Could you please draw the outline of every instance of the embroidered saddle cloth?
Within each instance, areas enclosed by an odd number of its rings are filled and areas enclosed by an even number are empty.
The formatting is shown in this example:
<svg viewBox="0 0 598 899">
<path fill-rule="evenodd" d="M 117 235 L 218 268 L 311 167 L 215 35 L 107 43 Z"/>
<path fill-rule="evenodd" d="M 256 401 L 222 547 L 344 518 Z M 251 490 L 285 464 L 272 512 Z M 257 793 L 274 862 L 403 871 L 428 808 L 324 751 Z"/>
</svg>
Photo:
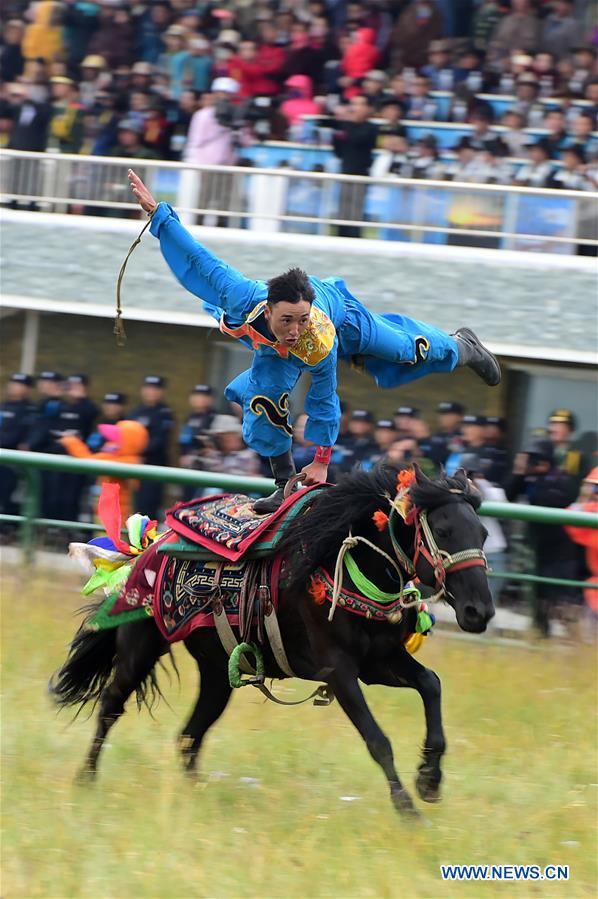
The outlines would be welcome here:
<svg viewBox="0 0 598 899">
<path fill-rule="evenodd" d="M 255 515 L 252 508 L 254 500 L 242 494 L 222 494 L 179 504 L 167 513 L 166 523 L 179 537 L 178 541 L 165 545 L 160 552 L 181 558 L 206 559 L 220 558 L 235 562 L 241 559 L 255 559 L 272 555 L 280 542 L 286 527 L 296 516 L 305 512 L 316 494 L 322 488 L 318 485 L 294 492 L 276 512 L 268 516 Z"/>
<path fill-rule="evenodd" d="M 219 560 L 186 559 L 163 557 L 153 599 L 153 612 L 156 623 L 163 636 L 170 642 L 183 640 L 196 628 L 215 626 L 213 610 L 225 612 L 230 625 L 240 627 L 241 640 L 248 639 L 253 624 L 257 625 L 257 639 L 260 644 L 264 644 L 263 613 L 271 602 L 276 610 L 278 599 L 278 583 L 281 561 L 279 557 L 261 561 L 228 562 Z"/>
</svg>

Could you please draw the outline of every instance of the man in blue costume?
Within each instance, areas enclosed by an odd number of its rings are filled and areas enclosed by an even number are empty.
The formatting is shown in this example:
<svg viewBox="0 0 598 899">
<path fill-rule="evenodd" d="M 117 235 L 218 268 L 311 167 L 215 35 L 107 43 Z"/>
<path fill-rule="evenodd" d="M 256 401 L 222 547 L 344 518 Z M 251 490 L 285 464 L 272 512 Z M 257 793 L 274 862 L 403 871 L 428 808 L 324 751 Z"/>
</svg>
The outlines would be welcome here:
<svg viewBox="0 0 598 899">
<path fill-rule="evenodd" d="M 168 203 L 157 203 L 139 177 L 129 169 L 130 185 L 142 208 L 152 217 L 150 232 L 159 239 L 162 254 L 181 285 L 203 301 L 204 308 L 218 320 L 221 331 L 241 341 L 255 351 L 252 367 L 233 380 L 225 390 L 225 396 L 243 407 L 243 436 L 248 446 L 269 459 L 276 486 L 275 493 L 256 502 L 253 509 L 260 514 L 274 512 L 281 504 L 285 485 L 295 472 L 291 452 L 292 429 L 289 412 L 289 396 L 304 371 L 312 376 L 305 403 L 307 418 L 305 437 L 316 445 L 314 460 L 303 469 L 305 484 L 325 483 L 332 449 L 338 434 L 340 410 L 336 389 L 337 358 L 358 363 L 381 387 L 392 388 L 432 373 L 452 371 L 456 366 L 468 366 L 490 386 L 498 385 L 501 376 L 499 364 L 471 330 L 462 327 L 451 336 L 429 325 L 397 314 L 374 315 L 349 292 L 342 279 L 335 277 L 321 280 L 295 268 L 266 282 L 248 279 L 210 252 L 187 232 Z"/>
</svg>

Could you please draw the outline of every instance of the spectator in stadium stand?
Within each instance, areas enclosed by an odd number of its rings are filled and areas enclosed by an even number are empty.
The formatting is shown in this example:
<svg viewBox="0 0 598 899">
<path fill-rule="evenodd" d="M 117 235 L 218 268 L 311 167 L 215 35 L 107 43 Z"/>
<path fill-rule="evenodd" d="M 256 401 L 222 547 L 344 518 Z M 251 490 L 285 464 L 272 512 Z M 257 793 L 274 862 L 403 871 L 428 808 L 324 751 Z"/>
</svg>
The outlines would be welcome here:
<svg viewBox="0 0 598 899">
<path fill-rule="evenodd" d="M 541 48 L 557 58 L 561 58 L 569 54 L 579 44 L 582 37 L 582 30 L 579 22 L 573 14 L 575 5 L 569 0 L 553 0 L 550 12 L 543 21 L 540 43 Z"/>
<path fill-rule="evenodd" d="M 370 171 L 371 178 L 381 178 L 393 176 L 402 177 L 411 172 L 412 168 L 409 153 L 409 146 L 405 137 L 392 134 L 381 137 L 382 148 L 375 158 Z"/>
<path fill-rule="evenodd" d="M 381 122 L 379 129 L 380 146 L 384 147 L 387 136 L 395 136 L 406 137 L 406 131 L 405 126 L 400 122 L 403 115 L 403 108 L 399 100 L 385 93 L 379 115 Z"/>
<path fill-rule="evenodd" d="M 549 440 L 536 440 L 523 452 L 516 455 L 511 473 L 503 484 L 508 501 L 515 501 L 524 496 L 531 505 L 565 508 L 573 502 L 577 494 L 576 482 L 555 465 L 553 447 Z M 578 580 L 581 575 L 579 550 L 568 537 L 562 526 L 542 523 L 528 523 L 527 530 L 536 561 L 536 574 L 545 577 Z M 550 637 L 550 620 L 556 616 L 558 603 L 575 603 L 578 599 L 580 592 L 572 588 L 539 583 L 536 588 L 533 612 L 534 624 L 542 637 Z"/>
<path fill-rule="evenodd" d="M 34 100 L 36 86 L 31 84 L 15 82 L 10 85 L 9 92 L 9 98 L 12 109 L 13 124 L 8 145 L 9 149 L 39 152 L 44 152 L 47 146 L 48 132 L 51 115 L 51 107 L 47 102 Z"/>
<path fill-rule="evenodd" d="M 505 162 L 506 148 L 502 140 L 497 140 L 478 153 L 476 161 L 476 180 L 478 183 L 497 184 L 510 184 L 512 179 L 510 166 Z"/>
<path fill-rule="evenodd" d="M 497 139 L 497 135 L 491 130 L 491 126 L 493 118 L 491 109 L 486 105 L 479 105 L 474 110 L 471 116 L 471 123 L 473 130 L 470 136 L 470 141 L 471 145 L 475 151 L 485 150 L 490 145 L 494 145 Z"/>
<path fill-rule="evenodd" d="M 565 114 L 561 108 L 549 110 L 546 114 L 544 122 L 544 126 L 549 133 L 543 139 L 549 152 L 550 158 L 555 159 L 560 158 L 561 152 L 566 145 L 569 139 L 567 134 Z"/>
<path fill-rule="evenodd" d="M 511 0 L 511 12 L 502 18 L 492 36 L 488 49 L 487 60 L 491 68 L 500 70 L 512 52 L 517 50 L 533 54 L 539 46 L 540 40 L 540 21 L 531 0 Z"/>
<path fill-rule="evenodd" d="M 99 91 L 107 89 L 111 79 L 106 67 L 106 62 L 103 57 L 96 54 L 90 54 L 84 58 L 81 64 L 81 76 L 79 84 L 79 90 L 82 103 L 88 108 L 92 108 L 96 102 L 96 97 Z"/>
<path fill-rule="evenodd" d="M 285 82 L 286 94 L 287 98 L 281 103 L 280 112 L 285 118 L 289 126 L 298 128 L 302 126 L 304 115 L 319 115 L 322 111 L 320 104 L 313 99 L 313 89 L 312 80 L 308 75 L 297 74 L 288 78 Z"/>
<path fill-rule="evenodd" d="M 501 123 L 507 130 L 500 135 L 507 148 L 509 157 L 523 157 L 527 155 L 530 139 L 529 135 L 523 130 L 525 126 L 525 116 L 515 109 L 510 109 L 504 115 Z"/>
<path fill-rule="evenodd" d="M 411 0 L 407 7 L 401 12 L 393 30 L 390 44 L 392 68 L 396 69 L 402 66 L 420 68 L 426 64 L 428 48 L 432 41 L 442 38 L 443 26 L 442 15 L 436 4 L 430 0 Z"/>
<path fill-rule="evenodd" d="M 387 102 L 393 102 L 397 103 L 401 111 L 401 117 L 403 117 L 408 106 L 410 98 L 405 78 L 402 72 L 392 75 L 388 89 L 386 92 Z"/>
<path fill-rule="evenodd" d="M 427 63 L 421 69 L 421 73 L 428 81 L 431 90 L 436 90 L 449 91 L 453 89 L 454 77 L 451 63 L 450 42 L 446 40 L 435 40 L 430 43 L 428 50 L 428 56 Z"/>
<path fill-rule="evenodd" d="M 533 126 L 534 124 L 541 123 L 544 113 L 544 107 L 538 102 L 539 98 L 540 86 L 537 76 L 530 72 L 519 75 L 517 80 L 516 87 L 514 109 L 522 115 L 529 126 Z"/>
<path fill-rule="evenodd" d="M 149 432 L 149 440 L 144 453 L 144 463 L 151 465 L 163 466 L 168 464 L 168 452 L 171 434 L 174 424 L 172 409 L 164 402 L 166 383 L 166 379 L 158 375 L 146 375 L 141 388 L 141 403 L 130 412 L 130 419 L 140 422 Z M 151 518 L 158 518 L 163 492 L 163 483 L 151 481 L 142 481 L 137 498 L 139 510 Z"/>
<path fill-rule="evenodd" d="M 299 75 L 310 77 L 313 83 L 318 84 L 322 81 L 324 66 L 328 58 L 322 43 L 315 41 L 310 33 L 308 22 L 295 21 L 291 27 L 290 42 L 287 46 L 287 54 L 285 62 L 281 70 L 280 77 L 286 81 L 288 78 Z"/>
<path fill-rule="evenodd" d="M 337 109 L 335 118 L 324 120 L 324 124 L 334 129 L 333 144 L 334 151 L 341 161 L 341 170 L 343 174 L 365 175 L 369 174 L 378 137 L 378 127 L 370 121 L 371 109 L 365 96 L 357 95 L 352 97 L 348 106 Z M 367 186 L 365 183 L 348 183 L 344 182 L 341 186 L 339 201 L 339 219 L 362 219 Z M 361 228 L 357 226 L 343 226 L 338 229 L 339 236 L 352 237 L 361 237 Z"/>
<path fill-rule="evenodd" d="M 185 76 L 185 63 L 188 57 L 187 44 L 187 32 L 183 26 L 174 24 L 170 26 L 164 33 L 165 52 L 160 55 L 157 64 L 157 70 L 167 76 L 171 95 L 173 99 L 178 100 L 185 86 L 184 82 Z"/>
<path fill-rule="evenodd" d="M 9 83 L 14 81 L 23 74 L 25 62 L 21 49 L 22 40 L 24 29 L 24 23 L 18 19 L 10 19 L 3 27 L 2 41 L 3 45 L 0 51 L 0 80 L 5 83 Z"/>
<path fill-rule="evenodd" d="M 84 108 L 79 99 L 76 84 L 72 79 L 64 76 L 55 76 L 50 79 L 52 96 L 51 118 L 49 130 L 48 149 L 56 152 L 67 153 L 76 153 L 80 151 L 83 139 L 83 128 Z"/>
<path fill-rule="evenodd" d="M 550 185 L 554 168 L 554 164 L 550 159 L 550 154 L 546 139 L 540 139 L 529 146 L 527 155 L 529 162 L 521 167 L 516 173 L 513 182 L 515 185 L 542 188 Z"/>
<path fill-rule="evenodd" d="M 14 110 L 10 103 L 5 99 L 0 99 L 0 148 L 3 149 L 9 146 L 9 143 L 14 123 Z"/>
<path fill-rule="evenodd" d="M 505 12 L 505 7 L 497 0 L 482 0 L 472 17 L 471 34 L 474 49 L 483 53 L 487 51 L 491 37 L 495 31 L 498 24 Z"/>
<path fill-rule="evenodd" d="M 98 26 L 100 8 L 99 4 L 86 2 L 86 0 L 71 0 L 63 5 L 62 18 L 66 44 L 65 59 L 67 66 L 67 74 L 75 79 L 79 78 L 81 61 L 88 55 L 89 43 Z"/>
<path fill-rule="evenodd" d="M 467 136 L 463 136 L 453 149 L 456 155 L 456 159 L 447 165 L 446 178 L 459 182 L 475 182 L 477 179 L 477 167 L 476 152 L 472 145 L 471 138 Z"/>
<path fill-rule="evenodd" d="M 589 152 L 593 143 L 592 133 L 594 129 L 594 121 L 595 117 L 592 112 L 585 110 L 581 110 L 579 114 L 573 122 L 571 139 L 569 145 L 577 147 L 582 150 L 586 156 Z"/>
<path fill-rule="evenodd" d="M 207 384 L 199 383 L 194 386 L 189 397 L 190 412 L 182 426 L 178 438 L 179 458 L 178 463 L 180 467 L 187 469 L 196 469 L 201 467 L 200 458 L 205 447 L 211 445 L 211 440 L 209 432 L 216 415 L 214 407 L 214 396 L 212 387 Z M 198 491 L 193 485 L 188 485 L 183 488 L 183 500 L 191 500 Z"/>
<path fill-rule="evenodd" d="M 551 179 L 550 187 L 571 190 L 591 190 L 591 184 L 585 173 L 586 158 L 584 152 L 580 147 L 572 145 L 564 148 L 562 152 L 562 167 L 555 170 Z"/>
<path fill-rule="evenodd" d="M 344 76 L 342 80 L 342 85 L 345 89 L 345 96 L 350 97 L 359 91 L 358 84 L 370 70 L 375 70 L 380 60 L 380 52 L 376 46 L 375 41 L 376 36 L 374 30 L 370 28 L 359 28 L 352 35 L 343 55 L 341 66 Z"/>
<path fill-rule="evenodd" d="M 374 69 L 368 72 L 362 80 L 360 92 L 366 96 L 375 116 L 377 117 L 386 99 L 385 89 L 388 82 L 388 77 L 383 71 Z"/>
<path fill-rule="evenodd" d="M 137 58 L 155 65 L 165 48 L 163 36 L 170 22 L 170 4 L 161 0 L 154 0 L 154 2 L 140 7 L 140 11 L 136 16 Z"/>
<path fill-rule="evenodd" d="M 436 466 L 444 465 L 452 449 L 452 444 L 458 441 L 461 445 L 461 425 L 466 408 L 460 403 L 455 401 L 441 401 L 437 407 L 437 414 L 439 430 L 431 436 L 431 451 L 430 458 Z"/>
<path fill-rule="evenodd" d="M 420 120 L 431 121 L 435 119 L 436 115 L 436 101 L 430 95 L 430 85 L 429 81 L 425 76 L 417 75 L 413 81 L 412 92 L 407 109 L 406 118 L 413 120 Z"/>
<path fill-rule="evenodd" d="M 21 47 L 25 60 L 43 60 L 47 62 L 51 62 L 62 57 L 64 51 L 62 21 L 62 4 L 53 0 L 41 0 L 31 8 L 32 22 L 26 26 Z"/>
<path fill-rule="evenodd" d="M 275 40 L 275 35 L 271 26 L 267 29 L 260 29 L 264 39 L 259 45 L 254 41 L 241 41 L 238 54 L 230 59 L 228 64 L 229 74 L 240 85 L 239 96 L 244 99 L 260 96 L 275 96 L 279 90 L 279 80 L 286 58 L 285 49 L 270 41 Z"/>
<path fill-rule="evenodd" d="M 31 393 L 34 381 L 31 375 L 18 371 L 10 376 L 6 392 L 6 399 L 0 405 L 0 447 L 4 449 L 28 449 L 27 440 L 30 430 L 32 417 L 36 411 L 31 399 Z M 18 514 L 18 505 L 11 499 L 17 485 L 18 479 L 17 470 L 0 465 L 0 512 L 7 514 Z M 11 527 L 7 524 L 2 524 L 1 529 L 2 533 L 6 533 Z"/>
<path fill-rule="evenodd" d="M 410 177 L 421 179 L 442 180 L 445 175 L 445 167 L 440 158 L 437 140 L 434 135 L 428 134 L 416 142 L 417 153 L 411 158 L 411 172 Z"/>
<path fill-rule="evenodd" d="M 143 127 L 140 121 L 132 118 L 126 118 L 119 122 L 117 128 L 117 144 L 112 150 L 108 152 L 108 156 L 132 158 L 139 159 L 158 159 L 157 154 L 142 143 Z"/>
<path fill-rule="evenodd" d="M 236 138 L 231 117 L 233 108 L 230 101 L 238 92 L 238 83 L 231 78 L 218 78 L 212 83 L 210 94 L 204 97 L 204 104 L 191 118 L 184 154 L 185 161 L 200 164 L 233 165 L 236 159 Z M 226 110 L 227 116 L 222 115 Z"/>
<path fill-rule="evenodd" d="M 131 65 L 135 58 L 135 25 L 129 8 L 124 5 L 112 5 L 101 4 L 99 13 L 98 26 L 88 45 L 88 53 L 99 55 L 105 59 L 108 69 L 113 70 L 122 65 Z"/>
<path fill-rule="evenodd" d="M 187 88 L 201 92 L 207 91 L 211 85 L 213 63 L 210 42 L 202 36 L 192 36 L 188 41 L 188 48 L 181 63 L 183 75 L 182 84 Z"/>
</svg>

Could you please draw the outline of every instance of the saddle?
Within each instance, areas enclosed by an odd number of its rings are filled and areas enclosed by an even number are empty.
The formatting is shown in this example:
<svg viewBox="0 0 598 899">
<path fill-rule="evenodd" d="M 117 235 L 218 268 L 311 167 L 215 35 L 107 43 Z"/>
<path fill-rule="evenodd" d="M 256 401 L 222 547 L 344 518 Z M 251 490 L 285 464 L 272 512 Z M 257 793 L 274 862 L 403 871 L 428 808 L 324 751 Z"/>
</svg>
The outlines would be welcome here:
<svg viewBox="0 0 598 899">
<path fill-rule="evenodd" d="M 261 516 L 253 512 L 253 500 L 242 494 L 220 494 L 179 504 L 166 514 L 166 523 L 180 538 L 159 551 L 181 558 L 210 559 L 219 558 L 233 561 L 259 559 L 273 555 L 284 534 L 286 528 L 297 515 L 304 514 L 313 500 L 315 493 L 322 488 L 317 485 L 294 492 L 273 515 Z"/>
</svg>

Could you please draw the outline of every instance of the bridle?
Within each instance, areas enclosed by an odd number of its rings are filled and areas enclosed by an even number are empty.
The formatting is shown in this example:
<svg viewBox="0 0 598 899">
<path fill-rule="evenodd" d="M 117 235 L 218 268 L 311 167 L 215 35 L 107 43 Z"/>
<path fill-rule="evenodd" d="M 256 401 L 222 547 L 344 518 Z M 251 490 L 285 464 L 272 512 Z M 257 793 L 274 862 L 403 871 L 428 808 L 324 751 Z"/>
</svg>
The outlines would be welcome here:
<svg viewBox="0 0 598 899">
<path fill-rule="evenodd" d="M 429 523 L 426 511 L 414 506 L 403 517 L 395 502 L 391 502 L 392 507 L 388 526 L 394 551 L 399 561 L 410 577 L 416 576 L 417 566 L 420 556 L 433 568 L 435 594 L 426 597 L 427 602 L 438 601 L 448 593 L 446 586 L 446 574 L 474 567 L 488 568 L 486 557 L 482 549 L 474 548 L 461 550 L 453 554 L 439 548 Z M 398 514 L 407 524 L 415 527 L 413 559 L 409 557 L 399 544 L 394 533 L 393 520 Z M 464 491 L 450 491 L 462 493 Z"/>
</svg>

